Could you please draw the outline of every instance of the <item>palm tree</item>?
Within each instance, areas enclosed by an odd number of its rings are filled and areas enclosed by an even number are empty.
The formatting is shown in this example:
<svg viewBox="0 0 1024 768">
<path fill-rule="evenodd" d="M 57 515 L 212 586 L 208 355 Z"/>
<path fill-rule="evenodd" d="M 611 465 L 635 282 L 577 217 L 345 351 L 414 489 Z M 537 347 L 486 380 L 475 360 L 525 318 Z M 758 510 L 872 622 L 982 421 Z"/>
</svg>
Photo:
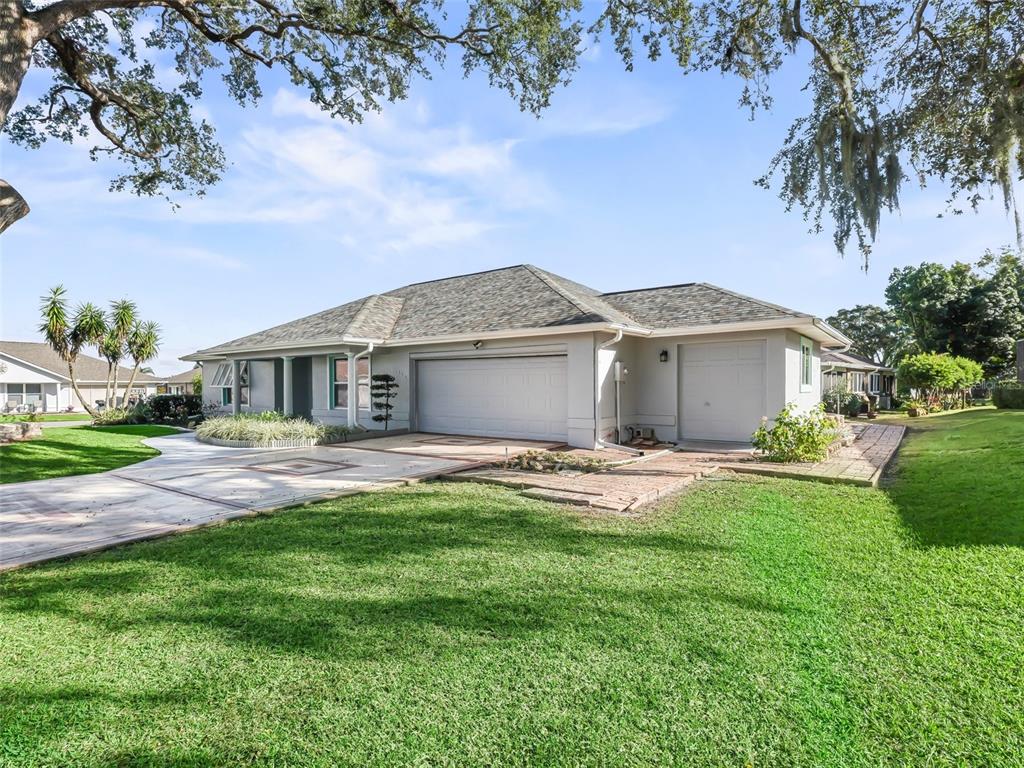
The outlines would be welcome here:
<svg viewBox="0 0 1024 768">
<path fill-rule="evenodd" d="M 158 353 L 160 344 L 159 325 L 154 322 L 135 323 L 127 339 L 126 344 L 128 355 L 132 358 L 134 365 L 131 375 L 123 394 L 123 402 L 127 402 L 129 394 L 139 371 L 143 364 L 155 358 Z"/>
<path fill-rule="evenodd" d="M 42 322 L 39 329 L 49 345 L 68 366 L 69 377 L 73 390 L 87 412 L 93 417 L 97 416 L 97 412 L 81 394 L 75 377 L 74 366 L 83 347 L 92 344 L 98 343 L 106 333 L 106 323 L 102 310 L 90 303 L 82 304 L 77 308 L 74 318 L 68 316 L 66 291 L 63 285 L 57 285 L 41 301 Z"/>
<path fill-rule="evenodd" d="M 120 362 L 125 356 L 128 337 L 138 323 L 136 303 L 123 299 L 111 303 L 107 333 L 98 345 L 98 350 L 108 363 L 108 371 L 106 393 L 106 402 L 108 407 L 115 407 Z"/>
</svg>

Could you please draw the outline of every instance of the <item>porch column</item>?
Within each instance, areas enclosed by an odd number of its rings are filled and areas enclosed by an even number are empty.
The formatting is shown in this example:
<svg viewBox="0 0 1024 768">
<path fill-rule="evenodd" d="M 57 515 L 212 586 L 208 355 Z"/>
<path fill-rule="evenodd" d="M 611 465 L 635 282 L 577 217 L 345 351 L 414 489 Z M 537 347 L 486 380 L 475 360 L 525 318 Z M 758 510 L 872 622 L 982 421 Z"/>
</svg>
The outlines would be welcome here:
<svg viewBox="0 0 1024 768">
<path fill-rule="evenodd" d="M 283 409 L 285 417 L 294 415 L 292 376 L 293 366 L 292 367 L 293 356 L 282 356 L 283 366 L 282 388 L 283 398 Z"/>
<path fill-rule="evenodd" d="M 357 368 L 357 362 L 354 354 L 349 354 L 347 359 L 348 371 L 348 384 L 347 388 L 348 392 L 347 423 L 348 427 L 354 429 L 357 423 L 358 405 L 358 391 Z"/>
<path fill-rule="evenodd" d="M 240 376 L 241 361 L 235 359 L 231 361 L 232 371 L 232 401 L 231 406 L 232 414 L 236 415 L 240 414 L 241 385 Z"/>
</svg>

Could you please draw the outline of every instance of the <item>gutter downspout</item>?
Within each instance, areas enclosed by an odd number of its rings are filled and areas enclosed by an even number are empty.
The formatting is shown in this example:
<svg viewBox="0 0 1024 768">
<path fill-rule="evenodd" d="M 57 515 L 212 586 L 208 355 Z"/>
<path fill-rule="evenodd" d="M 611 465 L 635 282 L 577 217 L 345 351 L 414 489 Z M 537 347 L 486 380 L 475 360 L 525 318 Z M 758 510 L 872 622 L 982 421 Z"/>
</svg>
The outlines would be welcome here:
<svg viewBox="0 0 1024 768">
<path fill-rule="evenodd" d="M 601 388 L 600 365 L 600 352 L 618 343 L 623 338 L 623 328 L 615 328 L 615 336 L 597 345 L 595 349 L 594 363 L 595 367 L 594 373 L 595 381 L 594 413 L 595 417 L 595 444 L 601 448 L 611 448 L 635 455 L 645 455 L 642 450 L 607 442 L 601 439 L 601 429 L 600 425 L 601 417 Z"/>
<path fill-rule="evenodd" d="M 357 428 L 363 428 L 359 421 L 359 407 L 358 394 L 359 390 L 358 379 L 358 361 L 362 358 L 368 356 L 374 350 L 374 342 L 368 342 L 366 349 L 350 358 L 352 364 L 355 372 L 355 376 L 354 381 L 350 381 L 350 386 L 354 387 L 352 391 L 353 397 L 350 398 L 352 405 L 353 416 L 350 422 Z"/>
</svg>

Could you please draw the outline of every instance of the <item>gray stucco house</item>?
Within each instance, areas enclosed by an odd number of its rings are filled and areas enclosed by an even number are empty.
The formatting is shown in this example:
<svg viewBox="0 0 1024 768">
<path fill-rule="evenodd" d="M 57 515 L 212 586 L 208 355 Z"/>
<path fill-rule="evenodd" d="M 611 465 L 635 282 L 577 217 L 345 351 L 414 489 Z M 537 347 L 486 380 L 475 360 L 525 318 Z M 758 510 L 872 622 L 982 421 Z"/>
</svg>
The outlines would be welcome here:
<svg viewBox="0 0 1024 768">
<path fill-rule="evenodd" d="M 806 410 L 821 401 L 821 350 L 847 348 L 849 340 L 818 318 L 700 282 L 605 294 L 528 264 L 419 283 L 364 298 L 185 356 L 203 364 L 203 400 L 232 412 L 277 409 L 323 422 L 375 428 L 369 395 L 369 375 L 389 372 L 401 386 L 391 426 L 429 432 L 556 441 L 587 448 L 629 437 L 628 428 L 651 430 L 662 440 L 747 441 L 763 416 L 773 416 L 789 401 Z"/>
</svg>

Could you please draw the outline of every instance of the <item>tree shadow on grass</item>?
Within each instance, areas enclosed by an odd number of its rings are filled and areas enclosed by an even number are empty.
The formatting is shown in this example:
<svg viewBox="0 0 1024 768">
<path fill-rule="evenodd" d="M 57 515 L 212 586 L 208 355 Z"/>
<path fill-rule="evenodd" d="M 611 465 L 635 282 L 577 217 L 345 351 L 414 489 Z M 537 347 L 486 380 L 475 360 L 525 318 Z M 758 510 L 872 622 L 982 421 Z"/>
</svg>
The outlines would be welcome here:
<svg viewBox="0 0 1024 768">
<path fill-rule="evenodd" d="M 443 492 L 438 486 L 345 499 L 95 555 L 73 564 L 26 572 L 0 588 L 6 611 L 87 621 L 113 633 L 151 626 L 201 628 L 227 640 L 285 652 L 364 660 L 383 653 L 420 655 L 469 643 L 509 640 L 605 621 L 619 610 L 673 614 L 694 585 L 679 585 L 651 592 L 644 578 L 600 581 L 590 572 L 594 562 L 628 562 L 672 571 L 708 554 L 719 558 L 727 546 L 633 523 L 623 527 L 589 526 L 568 515 L 508 493 Z M 594 600 L 600 608 L 582 609 L 579 600 Z M 741 597 L 728 600 L 755 608 Z"/>
</svg>

